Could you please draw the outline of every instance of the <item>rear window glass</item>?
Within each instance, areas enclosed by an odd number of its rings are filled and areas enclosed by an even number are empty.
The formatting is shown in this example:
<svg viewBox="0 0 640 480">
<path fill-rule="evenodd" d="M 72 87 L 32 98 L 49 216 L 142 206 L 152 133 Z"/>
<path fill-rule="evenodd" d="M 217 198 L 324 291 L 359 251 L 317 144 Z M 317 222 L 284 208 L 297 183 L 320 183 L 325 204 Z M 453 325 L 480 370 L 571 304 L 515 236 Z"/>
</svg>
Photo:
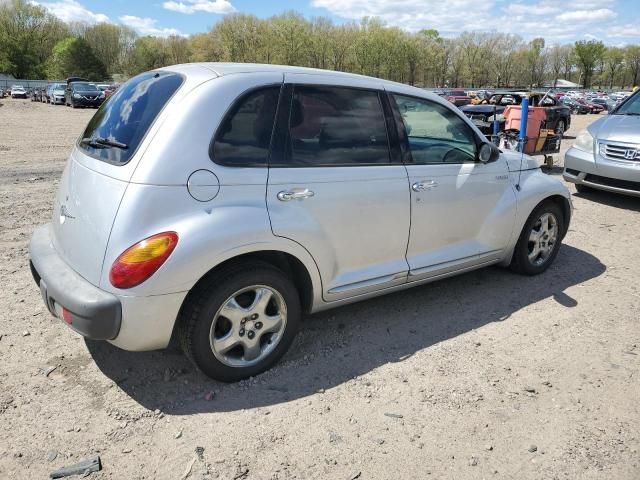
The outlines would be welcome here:
<svg viewBox="0 0 640 480">
<path fill-rule="evenodd" d="M 97 159 L 118 165 L 126 164 L 133 155 L 158 114 L 183 82 L 183 77 L 177 74 L 169 72 L 148 72 L 135 77 L 121 86 L 117 92 L 106 100 L 90 121 L 79 142 L 79 147 L 88 154 Z"/>
</svg>

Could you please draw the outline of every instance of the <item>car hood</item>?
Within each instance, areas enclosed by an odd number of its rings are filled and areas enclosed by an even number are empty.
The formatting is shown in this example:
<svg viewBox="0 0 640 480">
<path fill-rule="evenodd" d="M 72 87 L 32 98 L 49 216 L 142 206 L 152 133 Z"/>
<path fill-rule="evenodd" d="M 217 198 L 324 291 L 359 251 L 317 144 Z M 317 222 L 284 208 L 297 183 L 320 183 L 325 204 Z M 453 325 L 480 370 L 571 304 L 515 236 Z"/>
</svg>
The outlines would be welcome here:
<svg viewBox="0 0 640 480">
<path fill-rule="evenodd" d="M 591 124 L 588 128 L 589 133 L 595 138 L 599 140 L 607 140 L 634 143 L 640 143 L 640 116 L 620 115 L 613 114 L 602 118 Z"/>
<path fill-rule="evenodd" d="M 494 105 L 467 105 L 460 108 L 461 111 L 465 113 L 473 113 L 492 114 L 494 111 Z M 498 113 L 502 113 L 505 109 L 504 105 L 495 107 L 495 108 Z"/>
<path fill-rule="evenodd" d="M 55 95 L 64 95 L 65 93 L 65 91 L 61 89 L 56 89 L 51 92 Z"/>
<path fill-rule="evenodd" d="M 535 169 L 539 168 L 539 164 L 535 159 L 530 156 L 516 151 L 510 150 L 503 150 L 501 154 L 502 158 L 506 160 L 507 165 L 510 172 L 516 172 L 522 170 L 528 170 Z"/>
</svg>

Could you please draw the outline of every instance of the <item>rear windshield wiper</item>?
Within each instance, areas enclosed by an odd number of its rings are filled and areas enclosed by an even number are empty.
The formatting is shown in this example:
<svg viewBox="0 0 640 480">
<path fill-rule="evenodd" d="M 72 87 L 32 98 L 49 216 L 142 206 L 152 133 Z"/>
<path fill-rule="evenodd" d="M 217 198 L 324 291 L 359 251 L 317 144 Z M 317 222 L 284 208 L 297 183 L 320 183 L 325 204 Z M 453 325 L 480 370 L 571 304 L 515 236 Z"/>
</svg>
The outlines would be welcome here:
<svg viewBox="0 0 640 480">
<path fill-rule="evenodd" d="M 80 143 L 89 145 L 94 148 L 102 148 L 113 147 L 121 149 L 127 149 L 128 145 L 117 141 L 104 138 L 100 137 L 93 137 L 95 138 L 88 137 L 84 137 Z"/>
</svg>

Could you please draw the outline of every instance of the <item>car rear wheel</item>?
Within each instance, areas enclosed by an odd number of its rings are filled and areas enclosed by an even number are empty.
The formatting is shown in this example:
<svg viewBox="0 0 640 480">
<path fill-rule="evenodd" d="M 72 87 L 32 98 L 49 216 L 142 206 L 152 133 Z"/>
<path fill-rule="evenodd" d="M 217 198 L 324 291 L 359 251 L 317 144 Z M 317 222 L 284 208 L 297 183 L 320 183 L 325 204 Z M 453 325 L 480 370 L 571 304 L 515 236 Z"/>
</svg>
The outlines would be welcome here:
<svg viewBox="0 0 640 480">
<path fill-rule="evenodd" d="M 297 332 L 301 315 L 301 309 L 299 295 L 291 280 L 280 270 L 266 263 L 253 262 L 233 266 L 215 274 L 190 294 L 180 313 L 178 337 L 183 350 L 189 359 L 205 374 L 214 379 L 227 382 L 237 381 L 263 372 L 275 364 L 289 348 Z"/>
<path fill-rule="evenodd" d="M 564 216 L 559 206 L 552 202 L 548 201 L 538 206 L 529 217 L 522 231 L 515 249 L 510 267 L 515 272 L 527 275 L 536 275 L 545 271 L 553 262 L 560 248 L 562 235 L 564 231 Z"/>
</svg>

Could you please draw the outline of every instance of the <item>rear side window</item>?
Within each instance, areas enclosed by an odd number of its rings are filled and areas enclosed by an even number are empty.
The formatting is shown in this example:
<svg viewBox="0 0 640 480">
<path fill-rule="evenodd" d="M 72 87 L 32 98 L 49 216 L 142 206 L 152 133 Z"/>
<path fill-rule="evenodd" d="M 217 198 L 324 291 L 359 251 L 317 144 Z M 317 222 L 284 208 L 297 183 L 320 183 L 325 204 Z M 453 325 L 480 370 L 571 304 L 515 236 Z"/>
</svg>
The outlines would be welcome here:
<svg viewBox="0 0 640 480">
<path fill-rule="evenodd" d="M 79 147 L 94 158 L 117 165 L 126 164 L 134 154 L 158 114 L 181 85 L 184 77 L 170 72 L 148 72 L 135 77 L 120 87 L 117 92 L 107 100 L 92 118 L 84 132 L 79 143 Z"/>
<path fill-rule="evenodd" d="M 214 162 L 225 166 L 248 167 L 257 167 L 266 166 L 269 156 L 269 151 L 280 91 L 280 86 L 274 86 L 253 91 L 240 98 L 228 113 L 218 129 L 211 151 L 211 156 Z"/>
<path fill-rule="evenodd" d="M 295 86 L 292 99 L 289 120 L 289 165 L 294 166 L 335 166 L 390 164 L 389 146 L 384 115 L 378 92 L 351 88 L 318 86 Z"/>
</svg>

